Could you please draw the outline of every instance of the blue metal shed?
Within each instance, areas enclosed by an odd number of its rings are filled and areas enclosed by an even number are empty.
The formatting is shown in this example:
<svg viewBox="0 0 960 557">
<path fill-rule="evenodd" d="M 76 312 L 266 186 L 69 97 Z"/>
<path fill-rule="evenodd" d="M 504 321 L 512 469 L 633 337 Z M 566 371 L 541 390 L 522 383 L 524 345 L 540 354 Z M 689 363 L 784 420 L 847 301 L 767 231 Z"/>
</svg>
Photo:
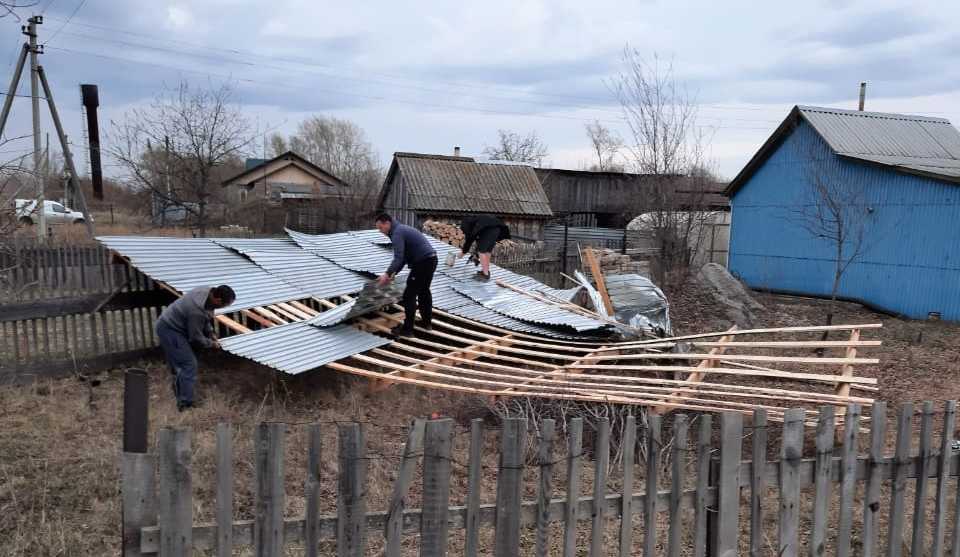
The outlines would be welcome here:
<svg viewBox="0 0 960 557">
<path fill-rule="evenodd" d="M 816 200 L 831 196 L 822 193 L 839 192 L 841 221 L 847 221 L 847 231 L 842 260 L 848 264 L 840 282 L 839 295 L 914 318 L 926 318 L 930 312 L 939 312 L 944 319 L 960 320 L 960 132 L 945 119 L 825 108 L 797 106 L 728 187 L 732 213 L 729 270 L 753 288 L 820 296 L 831 294 L 838 242 L 810 226 L 811 216 L 821 215 L 820 224 L 834 220 Z"/>
</svg>

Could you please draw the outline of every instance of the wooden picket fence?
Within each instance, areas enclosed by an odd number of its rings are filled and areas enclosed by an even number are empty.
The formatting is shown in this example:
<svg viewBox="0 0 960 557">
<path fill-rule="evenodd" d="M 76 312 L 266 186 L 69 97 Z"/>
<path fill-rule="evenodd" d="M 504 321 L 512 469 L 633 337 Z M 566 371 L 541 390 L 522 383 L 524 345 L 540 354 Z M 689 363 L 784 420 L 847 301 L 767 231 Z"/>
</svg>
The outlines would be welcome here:
<svg viewBox="0 0 960 557">
<path fill-rule="evenodd" d="M 335 551 L 337 556 L 361 556 L 374 541 L 387 557 L 409 554 L 414 544 L 425 557 L 447 555 L 453 535 L 469 557 L 484 554 L 503 556 L 559 554 L 565 555 L 726 556 L 741 554 L 793 557 L 801 554 L 824 555 L 829 544 L 836 555 L 877 555 L 881 546 L 888 557 L 946 554 L 948 529 L 953 556 L 960 550 L 960 513 L 948 511 L 948 497 L 957 498 L 958 457 L 953 448 L 956 402 L 945 403 L 942 413 L 943 436 L 934 447 L 935 405 L 927 401 L 921 409 L 918 453 L 912 452 L 914 405 L 903 404 L 897 418 L 895 455 L 886 457 L 886 405 L 876 403 L 868 420 L 857 405 L 847 406 L 839 429 L 833 407 L 822 408 L 817 421 L 814 458 L 803 459 L 806 415 L 802 408 L 787 411 L 780 435 L 780 460 L 767 462 L 768 430 L 765 411 L 757 410 L 748 428 L 741 413 L 723 413 L 715 430 L 710 415 L 674 415 L 667 441 L 659 416 L 649 415 L 640 429 L 631 415 L 621 437 L 619 462 L 611 462 L 611 433 L 608 421 L 599 420 L 593 433 L 594 493 L 582 496 L 581 469 L 586 463 L 581 418 L 572 419 L 566 426 L 566 451 L 558 451 L 558 424 L 545 418 L 537 431 L 529 432 L 523 419 L 507 419 L 502 423 L 495 503 L 481 503 L 481 467 L 484 433 L 481 419 L 471 423 L 466 500 L 451 505 L 453 420 L 416 421 L 409 431 L 396 474 L 388 510 L 367 512 L 367 463 L 364 426 L 354 423 L 338 424 L 336 515 L 321 515 L 321 459 L 330 459 L 321 444 L 321 424 L 307 426 L 306 513 L 299 519 L 284 518 L 284 465 L 285 423 L 263 423 L 256 427 L 252 459 L 255 500 L 253 521 L 234 521 L 234 460 L 251 461 L 233 454 L 231 426 L 221 423 L 217 430 L 215 523 L 194 525 L 190 431 L 179 427 L 160 430 L 156 454 L 123 453 L 122 474 L 124 555 L 180 556 L 203 549 L 224 557 L 240 546 L 252 546 L 253 555 L 274 557 L 297 545 L 308 557 Z M 540 469 L 535 499 L 524 500 L 523 472 L 528 465 Z M 422 508 L 408 508 L 411 487 L 422 459 Z M 552 483 L 556 466 L 565 463 L 567 486 L 558 491 Z M 622 471 L 621 488 L 611 494 L 606 488 L 610 471 Z M 859 455 L 861 426 L 869 423 L 869 454 Z M 764 517 L 777 519 L 774 539 L 764 538 Z M 906 507 L 908 491 L 913 491 L 912 536 L 905 535 L 911 512 Z M 494 529 L 492 546 L 480 544 L 482 530 Z M 635 467 L 640 442 L 645 447 L 646 463 Z M 741 461 L 747 438 L 753 460 Z M 886 524 L 877 522 L 883 510 L 889 510 Z M 562 538 L 548 533 L 562 524 Z M 687 442 L 692 425 L 697 432 L 692 444 Z M 669 466 L 660 467 L 665 455 L 672 456 Z M 863 484 L 863 498 L 856 498 L 858 484 Z M 880 498 L 888 490 L 889 502 Z"/>
</svg>

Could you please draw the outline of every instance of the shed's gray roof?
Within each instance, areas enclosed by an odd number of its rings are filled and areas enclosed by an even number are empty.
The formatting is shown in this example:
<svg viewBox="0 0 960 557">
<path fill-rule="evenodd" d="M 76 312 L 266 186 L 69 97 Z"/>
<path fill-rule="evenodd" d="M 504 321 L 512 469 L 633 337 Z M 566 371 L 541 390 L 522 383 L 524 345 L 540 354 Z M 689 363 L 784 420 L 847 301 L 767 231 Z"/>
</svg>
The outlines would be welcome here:
<svg viewBox="0 0 960 557">
<path fill-rule="evenodd" d="M 797 105 L 767 141 L 728 186 L 726 193 L 731 196 L 746 182 L 801 120 L 808 122 L 836 154 L 844 158 L 885 166 L 896 170 L 953 182 L 960 182 L 960 132 L 947 119 L 912 115 L 848 110 Z"/>
<path fill-rule="evenodd" d="M 464 213 L 472 212 L 535 217 L 543 218 L 552 216 L 550 204 L 533 167 L 526 165 L 508 165 L 478 162 L 471 158 L 397 152 L 394 157 L 381 194 L 381 203 L 386 197 L 388 188 L 393 187 L 401 176 L 408 192 L 408 208 L 413 210 Z"/>
</svg>

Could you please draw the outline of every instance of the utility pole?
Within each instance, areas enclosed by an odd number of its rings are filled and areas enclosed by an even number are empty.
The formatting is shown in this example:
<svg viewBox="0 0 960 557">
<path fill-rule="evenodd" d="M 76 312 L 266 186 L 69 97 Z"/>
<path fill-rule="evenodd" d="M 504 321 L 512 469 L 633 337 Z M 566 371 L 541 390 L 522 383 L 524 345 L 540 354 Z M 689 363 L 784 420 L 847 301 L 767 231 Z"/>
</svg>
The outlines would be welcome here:
<svg viewBox="0 0 960 557">
<path fill-rule="evenodd" d="M 867 82 L 860 82 L 859 102 L 859 106 L 858 111 L 864 111 Z"/>
<path fill-rule="evenodd" d="M 33 155 L 37 200 L 36 205 L 39 215 L 38 238 L 42 240 L 47 236 L 45 208 L 45 187 L 41 170 L 41 146 L 40 129 L 39 82 L 38 61 L 39 47 L 37 43 L 37 25 L 42 24 L 43 16 L 34 16 L 28 19 L 28 25 L 25 32 L 29 39 L 29 44 L 31 75 L 31 98 L 34 151 Z"/>
</svg>

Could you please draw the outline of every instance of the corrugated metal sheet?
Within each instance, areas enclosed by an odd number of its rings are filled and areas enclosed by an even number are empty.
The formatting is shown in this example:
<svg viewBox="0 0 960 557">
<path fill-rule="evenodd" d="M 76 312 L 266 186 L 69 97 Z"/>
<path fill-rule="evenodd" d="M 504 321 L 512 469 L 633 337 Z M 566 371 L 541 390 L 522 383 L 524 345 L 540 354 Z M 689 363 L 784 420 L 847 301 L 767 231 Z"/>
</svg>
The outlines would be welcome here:
<svg viewBox="0 0 960 557">
<path fill-rule="evenodd" d="M 326 364 L 390 343 L 390 340 L 345 325 L 323 328 L 311 325 L 306 322 L 298 322 L 259 330 L 254 332 L 230 337 L 221 340 L 222 349 L 233 354 L 250 359 L 262 364 L 290 374 L 297 374 L 314 369 Z"/>
<path fill-rule="evenodd" d="M 354 271 L 378 275 L 385 271 L 392 260 L 392 250 L 380 245 L 376 245 L 363 237 L 348 233 L 342 233 L 319 235 L 310 235 L 288 230 L 289 236 L 304 249 L 331 261 L 344 268 Z"/>
<path fill-rule="evenodd" d="M 815 237 L 794 222 L 788 216 L 804 196 L 812 161 L 816 161 L 816 170 L 864 192 L 864 202 L 870 210 L 861 213 L 865 228 L 862 254 L 850 265 L 841 282 L 840 296 L 861 300 L 914 318 L 925 318 L 928 312 L 939 311 L 945 319 L 960 320 L 960 235 L 956 232 L 960 217 L 960 190 L 956 185 L 834 156 L 830 148 L 808 124 L 801 123 L 753 174 L 732 199 L 732 220 L 729 270 L 752 287 L 826 296 L 830 294 L 835 260 L 830 242 Z"/>
<path fill-rule="evenodd" d="M 392 242 L 389 237 L 385 235 L 376 229 L 369 229 L 371 230 L 353 231 L 347 232 L 351 235 L 371 243 L 379 245 L 390 246 Z"/>
<path fill-rule="evenodd" d="M 799 111 L 824 139 L 834 152 L 844 156 L 907 169 L 955 177 L 960 175 L 960 133 L 947 119 L 884 113 L 853 111 L 818 107 L 800 106 Z"/>
<path fill-rule="evenodd" d="M 208 239 L 165 238 L 104 236 L 96 238 L 109 248 L 129 258 L 133 265 L 151 278 L 161 281 L 182 292 L 201 286 L 230 285 L 238 297 L 232 306 L 217 311 L 223 313 L 285 301 L 307 298 L 311 295 L 269 273 L 245 257 Z"/>
<path fill-rule="evenodd" d="M 402 175 L 408 196 L 407 209 L 419 211 L 468 212 L 486 212 L 504 215 L 517 215 L 547 217 L 552 215 L 549 203 L 533 168 L 525 165 L 505 165 L 482 163 L 463 157 L 449 157 L 408 153 L 396 153 L 393 160 L 399 172 L 391 172 L 387 186 L 401 183 L 398 174 Z"/>
</svg>

